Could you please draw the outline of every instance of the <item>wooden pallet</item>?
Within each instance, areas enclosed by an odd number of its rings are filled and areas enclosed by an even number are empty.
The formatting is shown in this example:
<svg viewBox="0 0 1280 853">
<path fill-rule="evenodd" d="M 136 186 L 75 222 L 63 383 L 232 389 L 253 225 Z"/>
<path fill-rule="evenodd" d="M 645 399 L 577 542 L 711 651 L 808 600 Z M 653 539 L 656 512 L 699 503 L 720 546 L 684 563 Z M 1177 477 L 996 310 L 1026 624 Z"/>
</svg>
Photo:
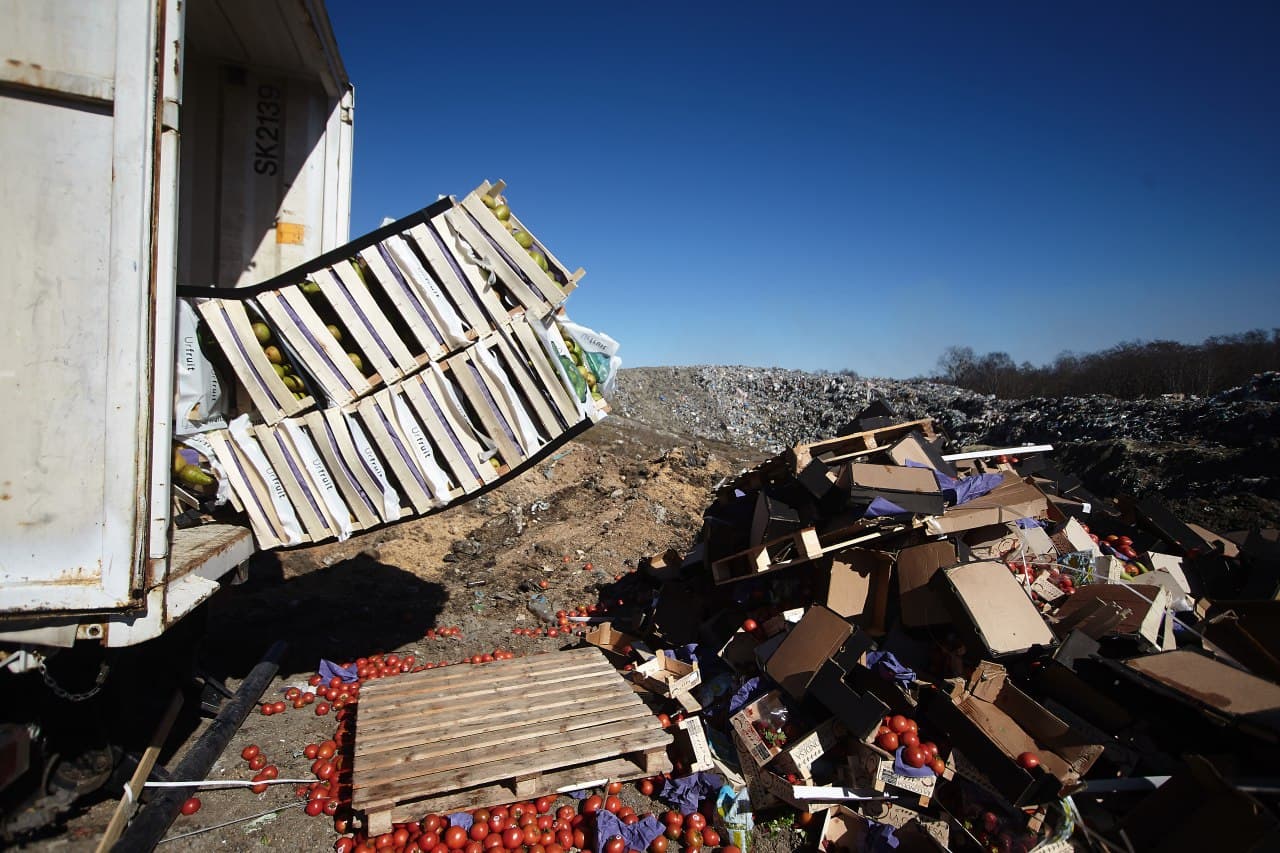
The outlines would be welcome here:
<svg viewBox="0 0 1280 853">
<path fill-rule="evenodd" d="M 667 771 L 672 767 L 665 751 L 673 739 L 597 648 L 590 647 L 481 665 L 440 668 L 374 682 L 362 688 L 357 719 L 353 775 L 353 807 L 364 814 L 371 835 L 390 831 L 392 823 L 417 819 L 426 813 L 487 806 L 584 787 L 608 779 L 624 781 Z"/>
<path fill-rule="evenodd" d="M 866 525 L 856 525 L 819 535 L 811 526 L 713 561 L 711 567 L 713 581 L 717 584 L 731 583 L 804 563 L 826 555 L 882 538 L 891 534 L 905 532 L 915 525 L 902 523 Z"/>
<path fill-rule="evenodd" d="M 926 418 L 795 446 L 773 457 L 721 484 L 716 491 L 720 497 L 730 496 L 735 489 L 747 492 L 758 490 L 769 484 L 797 477 L 815 458 L 829 465 L 837 465 L 885 449 L 913 431 L 921 431 L 928 439 L 936 436 L 932 419 Z"/>
</svg>

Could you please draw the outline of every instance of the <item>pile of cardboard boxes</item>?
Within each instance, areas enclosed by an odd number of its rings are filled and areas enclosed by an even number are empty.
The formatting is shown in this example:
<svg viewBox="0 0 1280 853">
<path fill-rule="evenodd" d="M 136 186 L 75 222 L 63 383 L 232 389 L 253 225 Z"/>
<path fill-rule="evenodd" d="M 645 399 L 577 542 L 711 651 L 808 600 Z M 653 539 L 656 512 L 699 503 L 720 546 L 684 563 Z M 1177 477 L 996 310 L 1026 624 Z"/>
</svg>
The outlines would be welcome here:
<svg viewBox="0 0 1280 853">
<path fill-rule="evenodd" d="M 1154 500 L 1103 501 L 1051 465 L 1049 453 L 1006 450 L 951 453 L 929 420 L 900 422 L 882 408 L 867 412 L 839 438 L 796 447 L 720 485 L 694 550 L 653 556 L 606 595 L 630 603 L 610 613 L 612 623 L 588 637 L 631 671 L 688 735 L 685 770 L 714 769 L 745 790 L 755 811 L 777 806 L 820 814 L 821 849 L 874 849 L 891 832 L 904 849 L 1127 849 L 1202 849 L 1208 843 L 1258 850 L 1280 839 L 1275 807 L 1280 781 L 1267 782 L 1280 741 L 1280 646 L 1275 627 L 1277 562 L 1274 531 L 1223 537 L 1181 522 Z M 1266 591 L 1253 601 L 1233 600 L 1245 588 Z M 928 743 L 923 768 L 914 745 Z"/>
</svg>

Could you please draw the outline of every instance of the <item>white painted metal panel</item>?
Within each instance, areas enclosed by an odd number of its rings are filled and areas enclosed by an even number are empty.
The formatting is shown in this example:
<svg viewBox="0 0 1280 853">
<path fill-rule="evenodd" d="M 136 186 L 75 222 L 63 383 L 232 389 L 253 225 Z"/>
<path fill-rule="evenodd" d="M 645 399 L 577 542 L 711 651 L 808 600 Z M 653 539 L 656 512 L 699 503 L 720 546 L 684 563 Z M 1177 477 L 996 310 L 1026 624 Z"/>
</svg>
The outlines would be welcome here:
<svg viewBox="0 0 1280 853">
<path fill-rule="evenodd" d="M 122 0 L 104 5 L 58 0 L 44 3 L 9 3 L 5 19 L 22 43 L 5 45 L 42 70 L 111 80 L 112 110 L 83 99 L 84 93 L 0 87 L 0 198 L 0 231 L 9 282 L 0 292 L 0 312 L 10 320 L 10 332 L 0 338 L 0 407 L 7 419 L 0 451 L 0 612 L 112 608 L 129 604 L 141 579 L 145 495 L 150 427 L 150 331 L 152 87 L 156 19 L 153 0 Z"/>
</svg>

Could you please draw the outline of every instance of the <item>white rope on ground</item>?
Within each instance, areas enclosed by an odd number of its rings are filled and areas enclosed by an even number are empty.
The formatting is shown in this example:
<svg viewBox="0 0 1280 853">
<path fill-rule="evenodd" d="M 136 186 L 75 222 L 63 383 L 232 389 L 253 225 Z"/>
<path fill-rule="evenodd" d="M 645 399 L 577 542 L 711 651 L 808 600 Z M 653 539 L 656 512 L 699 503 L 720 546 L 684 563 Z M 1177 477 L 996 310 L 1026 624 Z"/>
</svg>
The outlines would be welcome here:
<svg viewBox="0 0 1280 853">
<path fill-rule="evenodd" d="M 282 806 L 257 814 L 236 818 L 226 822 L 181 834 L 164 838 L 157 842 L 157 846 L 164 843 L 183 839 L 207 832 L 227 827 L 234 824 L 256 819 L 292 808 L 303 807 L 307 804 L 303 800 Z"/>
</svg>

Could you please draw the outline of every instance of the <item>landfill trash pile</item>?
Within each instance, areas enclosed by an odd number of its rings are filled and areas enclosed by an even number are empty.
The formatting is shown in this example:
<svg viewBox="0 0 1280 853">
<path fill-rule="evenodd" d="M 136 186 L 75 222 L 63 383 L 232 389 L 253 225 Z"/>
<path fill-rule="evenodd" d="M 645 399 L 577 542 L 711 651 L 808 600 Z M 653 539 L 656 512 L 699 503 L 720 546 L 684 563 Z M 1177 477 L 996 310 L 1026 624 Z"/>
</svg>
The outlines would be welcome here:
<svg viewBox="0 0 1280 853">
<path fill-rule="evenodd" d="M 941 383 L 912 380 L 865 379 L 850 375 L 763 368 L 706 366 L 623 369 L 612 402 L 614 412 L 660 429 L 745 444 L 769 452 L 837 433 L 873 400 L 883 400 L 905 418 L 932 417 L 957 446 L 999 446 L 1046 442 L 1055 444 L 1061 463 L 1099 490 L 1156 494 L 1186 515 L 1224 526 L 1274 525 L 1280 521 L 1280 373 L 1258 374 L 1249 384 L 1208 397 L 1121 400 L 1106 396 L 1004 400 Z"/>
<path fill-rule="evenodd" d="M 573 435 L 604 417 L 619 362 L 616 341 L 569 321 L 562 306 L 584 273 L 570 271 L 510 210 L 501 184 L 484 183 L 460 201 L 449 197 L 252 288 L 184 288 L 179 315 L 180 346 L 173 463 L 175 516 L 188 512 L 196 523 L 225 507 L 247 516 L 259 548 L 269 549 L 337 539 L 464 501 L 545 456 Z"/>
<path fill-rule="evenodd" d="M 609 620 L 586 639 L 604 650 L 681 733 L 673 757 L 675 778 L 712 771 L 730 786 L 738 815 L 783 806 L 816 815 L 819 849 L 1011 850 L 1268 848 L 1279 840 L 1278 783 L 1264 779 L 1280 741 L 1280 665 L 1274 628 L 1280 579 L 1280 550 L 1274 530 L 1221 535 L 1183 522 L 1155 499 L 1104 501 L 1052 465 L 1052 453 L 1011 450 L 956 454 L 932 420 L 903 421 L 878 402 L 853 419 L 854 433 L 793 447 L 720 485 L 693 550 L 654 555 L 602 592 Z"/>
</svg>

